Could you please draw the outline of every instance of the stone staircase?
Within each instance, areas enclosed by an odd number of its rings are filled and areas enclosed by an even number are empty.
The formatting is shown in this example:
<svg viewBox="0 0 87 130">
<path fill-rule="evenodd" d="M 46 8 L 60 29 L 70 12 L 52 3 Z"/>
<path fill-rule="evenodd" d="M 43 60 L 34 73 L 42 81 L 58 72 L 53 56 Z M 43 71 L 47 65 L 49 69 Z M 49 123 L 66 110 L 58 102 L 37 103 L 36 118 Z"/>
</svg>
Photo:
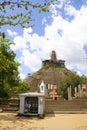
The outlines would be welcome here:
<svg viewBox="0 0 87 130">
<path fill-rule="evenodd" d="M 3 111 L 12 111 L 13 112 L 18 111 L 19 105 L 19 99 L 10 99 L 8 100 L 0 100 L 0 109 Z"/>
<path fill-rule="evenodd" d="M 87 98 L 76 98 L 69 101 L 67 100 L 53 100 L 49 98 L 47 100 L 46 98 L 45 107 L 45 111 L 47 114 L 56 113 L 61 113 L 59 114 L 63 113 L 61 114 L 66 113 L 87 113 Z"/>
</svg>

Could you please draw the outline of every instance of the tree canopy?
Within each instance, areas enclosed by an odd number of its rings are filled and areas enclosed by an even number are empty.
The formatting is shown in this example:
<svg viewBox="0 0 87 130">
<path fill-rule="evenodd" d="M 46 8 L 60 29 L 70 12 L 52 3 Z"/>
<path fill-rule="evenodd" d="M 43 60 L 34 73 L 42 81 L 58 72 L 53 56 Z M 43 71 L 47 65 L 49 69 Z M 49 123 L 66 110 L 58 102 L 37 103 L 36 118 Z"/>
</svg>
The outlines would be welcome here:
<svg viewBox="0 0 87 130">
<path fill-rule="evenodd" d="M 62 82 L 62 80 L 61 80 L 58 85 L 58 90 L 57 90 L 59 94 L 62 94 L 64 98 L 66 98 L 67 100 L 68 96 L 68 90 L 67 92 L 68 87 L 72 86 L 71 87 L 72 91 L 72 96 L 74 96 L 74 88 L 78 86 L 80 83 L 81 85 L 81 77 L 75 73 L 74 72 L 70 72 L 72 73 L 68 73 L 70 74 L 66 76 L 65 77 Z"/>
<path fill-rule="evenodd" d="M 28 91 L 26 90 L 29 90 L 29 88 L 27 84 L 21 81 L 19 76 L 18 67 L 20 64 L 14 60 L 16 59 L 15 58 L 16 54 L 11 50 L 10 45 L 14 44 L 11 42 L 9 41 L 11 40 L 4 38 L 6 37 L 1 38 L 3 37 L 0 37 L 0 97 L 4 98 L 12 96 L 15 93 Z"/>
<path fill-rule="evenodd" d="M 0 3 L 0 27 L 5 25 L 9 25 L 13 26 L 20 25 L 23 27 L 26 27 L 33 26 L 32 22 L 34 19 L 32 18 L 33 14 L 33 10 L 36 9 L 37 9 L 39 13 L 44 12 L 48 12 L 49 10 L 49 6 L 57 0 L 45 0 L 39 1 L 39 0 L 36 2 L 35 0 L 31 1 L 33 0 L 1 0 Z"/>
<path fill-rule="evenodd" d="M 12 87 L 17 85 L 19 81 L 18 73 L 18 69 L 19 63 L 14 61 L 15 57 L 15 53 L 10 49 L 10 45 L 12 44 L 10 41 L 10 40 L 0 37 L 0 97 L 4 97 L 3 96 L 7 97 L 9 94 Z"/>
</svg>

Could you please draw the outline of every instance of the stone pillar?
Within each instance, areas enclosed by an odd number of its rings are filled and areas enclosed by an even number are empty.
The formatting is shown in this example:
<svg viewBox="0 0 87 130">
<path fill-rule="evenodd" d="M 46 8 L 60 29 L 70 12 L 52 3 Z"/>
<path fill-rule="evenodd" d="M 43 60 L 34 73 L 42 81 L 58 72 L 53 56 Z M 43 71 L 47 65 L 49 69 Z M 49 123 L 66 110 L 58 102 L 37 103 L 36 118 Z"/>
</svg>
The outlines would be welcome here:
<svg viewBox="0 0 87 130">
<path fill-rule="evenodd" d="M 25 99 L 23 96 L 20 96 L 20 103 L 19 114 L 24 114 L 24 109 L 25 105 L 24 107 Z"/>
<path fill-rule="evenodd" d="M 78 96 L 81 97 L 82 97 L 82 92 L 81 85 L 78 85 Z"/>
<path fill-rule="evenodd" d="M 71 93 L 71 87 L 72 86 L 68 87 L 68 100 L 72 100 Z"/>
<path fill-rule="evenodd" d="M 75 89 L 75 97 L 77 97 L 77 87 L 73 88 Z"/>
<path fill-rule="evenodd" d="M 44 97 L 38 97 L 38 101 L 39 99 L 38 104 L 39 102 L 38 107 L 38 114 L 40 115 L 44 115 L 45 113 L 44 114 L 45 110 L 45 102 Z"/>
</svg>

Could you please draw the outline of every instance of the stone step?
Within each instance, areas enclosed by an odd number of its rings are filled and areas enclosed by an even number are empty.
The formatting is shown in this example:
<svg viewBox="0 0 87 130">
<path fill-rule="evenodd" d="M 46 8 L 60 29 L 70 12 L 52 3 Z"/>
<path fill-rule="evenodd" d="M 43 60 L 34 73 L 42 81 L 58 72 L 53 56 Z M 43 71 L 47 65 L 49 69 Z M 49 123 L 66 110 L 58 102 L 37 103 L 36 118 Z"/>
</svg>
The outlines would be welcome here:
<svg viewBox="0 0 87 130">
<path fill-rule="evenodd" d="M 87 111 L 83 110 L 85 111 L 49 111 L 45 113 L 47 114 L 87 114 Z"/>
<path fill-rule="evenodd" d="M 70 105 L 66 104 L 61 105 L 59 104 L 54 104 L 56 105 L 50 104 L 51 105 L 48 104 L 44 106 L 49 107 L 55 107 L 53 108 L 60 107 L 64 107 L 65 108 L 66 107 L 71 108 L 75 107 L 73 108 L 78 107 L 86 107 L 87 109 L 87 104 L 73 104 L 75 105 L 71 104 Z"/>
<path fill-rule="evenodd" d="M 70 113 L 68 112 L 73 113 L 82 113 L 80 112 L 85 113 L 87 113 L 87 98 L 85 99 L 81 98 L 79 99 L 75 99 L 67 101 L 69 100 L 60 100 L 62 101 L 58 100 L 54 100 L 46 99 L 45 104 L 45 112 L 48 113 L 55 113 L 53 112 L 62 113 Z"/>
<path fill-rule="evenodd" d="M 13 112 L 18 111 L 18 108 L 16 107 L 12 107 L 14 108 L 10 107 L 5 107 L 1 109 L 3 110 L 1 111 L 13 111 L 11 112 L 15 111 Z"/>
<path fill-rule="evenodd" d="M 85 102 L 81 103 L 45 103 L 46 106 L 64 106 L 62 105 L 66 106 L 65 105 L 69 106 L 73 106 L 78 105 L 76 106 L 83 105 L 87 105 L 87 103 L 83 103 Z"/>
<path fill-rule="evenodd" d="M 87 102 L 87 100 L 45 100 L 45 102 L 62 102 L 60 103 L 65 102 Z"/>
<path fill-rule="evenodd" d="M 70 101 L 66 100 L 62 99 L 64 100 L 52 100 L 52 98 L 46 98 L 45 103 L 45 109 L 46 113 L 50 113 L 57 112 L 61 113 L 62 111 L 62 114 L 65 110 L 66 114 L 68 112 L 79 112 L 77 111 L 81 112 L 81 111 L 85 113 L 87 109 L 87 98 L 83 98 L 77 99 L 79 98 L 71 100 Z M 3 111 L 18 111 L 19 107 L 19 100 L 9 100 L 6 102 L 5 100 L 3 103 L 2 101 L 0 105 Z"/>
<path fill-rule="evenodd" d="M 87 102 L 61 102 L 63 103 L 59 102 L 46 102 L 45 105 L 48 106 L 49 104 L 49 106 L 62 105 L 70 105 L 68 106 L 73 105 L 71 106 L 80 105 L 87 105 Z"/>
<path fill-rule="evenodd" d="M 87 107 L 87 104 L 45 104 L 46 107 L 71 107 L 69 108 L 76 107 L 81 107 L 79 106 L 83 107 Z"/>
<path fill-rule="evenodd" d="M 55 105 L 85 105 L 83 104 L 87 105 L 87 102 L 78 103 L 80 102 L 74 103 L 70 103 L 64 102 L 66 103 L 45 103 L 46 107 L 48 105 L 52 105 L 50 106 Z"/>
<path fill-rule="evenodd" d="M 19 107 L 19 104 L 14 104 L 10 103 L 9 106 L 10 107 Z"/>
<path fill-rule="evenodd" d="M 86 109 L 87 111 L 87 105 L 86 107 L 82 106 L 76 107 L 67 107 L 69 106 L 65 107 L 61 106 L 62 107 L 50 107 L 46 106 L 45 109 L 48 110 L 62 110 L 60 109 L 64 110 L 68 110 L 66 109 L 71 110 L 82 110 Z"/>
<path fill-rule="evenodd" d="M 80 108 L 78 107 L 83 108 L 87 108 L 87 104 L 85 105 L 86 104 L 82 105 L 53 105 L 55 106 L 49 105 L 45 105 L 45 108 Z"/>
</svg>

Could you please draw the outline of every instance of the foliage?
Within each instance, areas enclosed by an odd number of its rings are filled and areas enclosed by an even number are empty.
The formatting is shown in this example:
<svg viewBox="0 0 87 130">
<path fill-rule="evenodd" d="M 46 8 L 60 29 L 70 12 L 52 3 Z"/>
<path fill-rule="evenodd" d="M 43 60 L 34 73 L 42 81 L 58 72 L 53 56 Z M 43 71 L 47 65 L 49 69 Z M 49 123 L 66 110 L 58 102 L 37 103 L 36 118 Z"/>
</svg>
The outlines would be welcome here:
<svg viewBox="0 0 87 130">
<path fill-rule="evenodd" d="M 22 27 L 26 27 L 33 26 L 31 22 L 35 19 L 32 18 L 33 14 L 33 10 L 37 9 L 39 13 L 44 12 L 49 12 L 49 6 L 57 0 L 44 0 L 36 2 L 37 1 L 27 0 L 1 0 L 0 3 L 0 27 L 4 25 L 12 25 L 10 26 L 21 25 Z"/>
<path fill-rule="evenodd" d="M 87 77 L 84 75 L 82 75 L 80 79 L 81 79 L 81 84 L 83 84 L 87 83 Z"/>
<path fill-rule="evenodd" d="M 19 84 L 18 85 L 18 86 L 13 87 L 11 94 L 12 92 L 12 96 L 13 95 L 21 93 L 28 92 L 30 91 L 29 88 L 28 84 L 25 82 L 20 80 Z"/>
<path fill-rule="evenodd" d="M 41 66 L 43 67 L 39 70 L 46 70 L 50 68 L 49 66 Z"/>
<path fill-rule="evenodd" d="M 4 38 L 0 37 L 0 97 L 9 97 L 10 95 L 10 94 L 12 87 L 16 86 L 18 84 L 19 80 L 18 73 L 19 75 L 18 70 L 19 63 L 14 61 L 15 57 L 15 53 L 10 49 L 10 45 L 14 43 L 9 42 L 11 41 L 9 40 L 4 37 L 2 37 Z"/>
<path fill-rule="evenodd" d="M 79 76 L 75 73 L 71 72 L 69 75 L 65 76 L 65 78 L 61 81 L 58 83 L 58 90 L 57 90 L 59 94 L 62 94 L 64 98 L 68 99 L 66 98 L 68 98 L 68 94 L 67 91 L 68 87 L 72 86 L 71 87 L 72 91 L 72 96 L 74 96 L 74 88 L 78 86 L 81 82 L 81 80 Z"/>
<path fill-rule="evenodd" d="M 19 63 L 15 61 L 15 56 L 16 56 L 14 52 L 11 50 L 10 45 L 14 44 L 15 43 L 11 43 L 10 40 L 9 40 L 4 37 L 2 37 L 4 38 L 0 37 L 0 97 L 3 98 L 8 98 L 15 94 L 23 92 L 25 92 L 29 91 L 29 89 L 28 85 L 24 82 L 20 80 L 18 70 L 18 66 L 20 65 Z"/>
</svg>

